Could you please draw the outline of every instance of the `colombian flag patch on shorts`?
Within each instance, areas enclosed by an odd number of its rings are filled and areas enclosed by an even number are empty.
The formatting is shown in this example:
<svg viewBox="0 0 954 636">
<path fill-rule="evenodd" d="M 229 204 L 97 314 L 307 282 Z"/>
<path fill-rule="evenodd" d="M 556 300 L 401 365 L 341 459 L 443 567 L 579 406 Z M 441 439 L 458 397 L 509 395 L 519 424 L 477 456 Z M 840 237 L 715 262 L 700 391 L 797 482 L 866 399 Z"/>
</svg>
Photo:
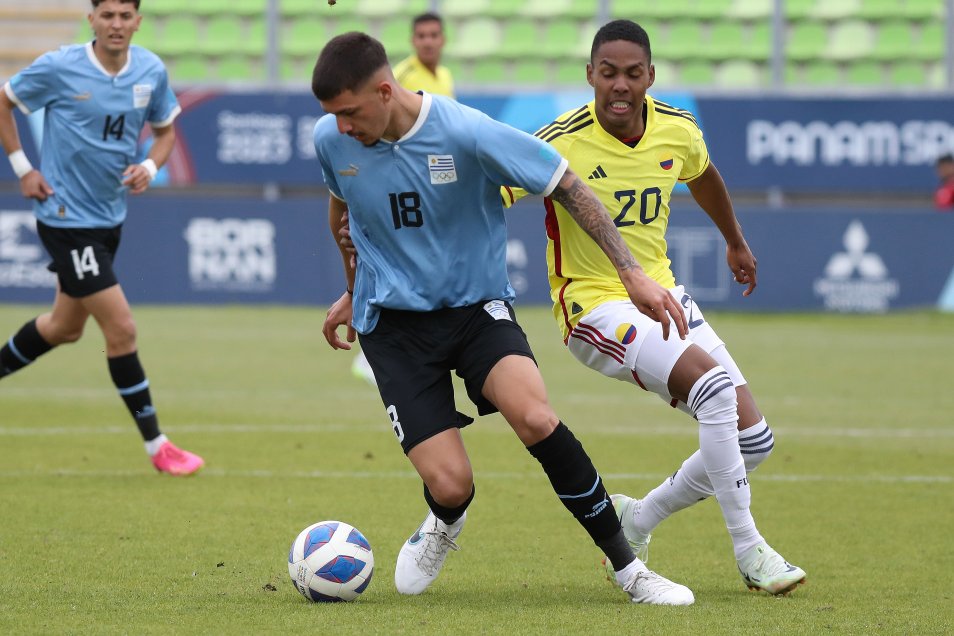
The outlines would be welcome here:
<svg viewBox="0 0 954 636">
<path fill-rule="evenodd" d="M 625 345 L 627 345 L 633 342 L 637 334 L 637 330 L 635 326 L 628 323 L 618 325 L 615 334 L 618 341 Z"/>
</svg>

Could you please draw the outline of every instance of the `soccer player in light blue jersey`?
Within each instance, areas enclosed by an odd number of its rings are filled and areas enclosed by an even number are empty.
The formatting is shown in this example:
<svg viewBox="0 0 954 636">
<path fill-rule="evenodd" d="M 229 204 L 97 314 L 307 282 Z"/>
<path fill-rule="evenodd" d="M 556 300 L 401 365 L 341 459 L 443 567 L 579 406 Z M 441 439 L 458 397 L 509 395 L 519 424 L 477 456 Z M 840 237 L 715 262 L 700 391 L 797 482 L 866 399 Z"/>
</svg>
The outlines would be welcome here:
<svg viewBox="0 0 954 636">
<path fill-rule="evenodd" d="M 138 357 L 135 326 L 130 308 L 112 266 L 126 217 L 126 193 L 142 194 L 168 158 L 176 141 L 172 123 L 180 111 L 161 60 L 148 50 L 129 44 L 141 21 L 138 0 L 91 0 L 92 8 L 88 18 L 96 39 L 86 44 L 67 46 L 45 54 L 9 80 L 0 92 L 0 141 L 20 182 L 22 195 L 33 200 L 38 232 L 53 261 L 50 267 L 57 274 L 58 286 L 52 310 L 28 322 L 0 348 L 0 379 L 26 366 L 57 345 L 78 341 L 91 314 L 104 334 L 108 366 L 112 380 L 135 421 L 156 470 L 173 475 L 189 475 L 203 466 L 201 457 L 176 447 L 161 433 L 148 382 Z M 28 113 L 45 108 L 40 169 L 35 169 L 23 152 L 12 109 Z M 136 164 L 139 135 L 148 121 L 155 139 L 146 159 Z"/>
<path fill-rule="evenodd" d="M 668 338 L 671 319 L 682 338 L 688 329 L 679 305 L 667 291 L 647 277 L 626 247 L 606 211 L 559 154 L 547 144 L 444 97 L 404 89 L 396 81 L 382 45 L 366 34 L 351 32 L 332 39 L 321 52 L 313 73 L 312 90 L 327 114 L 316 124 L 314 139 L 322 174 L 332 194 L 328 221 L 336 237 L 347 221 L 357 258 L 341 245 L 347 288 L 326 317 L 322 332 L 333 349 L 351 349 L 337 334 L 338 326 L 347 325 L 349 343 L 358 331 L 394 433 L 423 481 L 429 515 L 399 551 L 394 580 L 400 594 L 420 594 L 435 580 L 450 550 L 455 550 L 474 492 L 473 474 L 459 429 L 473 421 L 456 410 L 451 374 L 455 370 L 481 415 L 499 411 L 543 468 L 559 498 L 613 563 L 618 581 L 633 602 L 672 605 L 692 604 L 692 591 L 648 570 L 636 557 L 625 538 L 599 474 L 580 443 L 554 413 L 528 343 L 511 305 L 515 295 L 506 274 L 506 226 L 497 183 L 513 183 L 561 202 L 596 241 L 613 264 L 636 307 L 661 322 Z"/>
</svg>

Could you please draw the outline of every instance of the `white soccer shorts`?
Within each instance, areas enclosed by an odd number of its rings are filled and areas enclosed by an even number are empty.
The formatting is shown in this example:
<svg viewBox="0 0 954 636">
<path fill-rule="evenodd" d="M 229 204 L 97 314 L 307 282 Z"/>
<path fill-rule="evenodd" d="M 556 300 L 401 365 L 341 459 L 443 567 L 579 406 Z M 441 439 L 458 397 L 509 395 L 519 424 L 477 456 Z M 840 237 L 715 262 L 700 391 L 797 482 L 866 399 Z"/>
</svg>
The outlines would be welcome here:
<svg viewBox="0 0 954 636">
<path fill-rule="evenodd" d="M 676 403 L 668 391 L 668 380 L 675 363 L 690 344 L 697 344 L 725 368 L 736 387 L 747 383 L 724 344 L 706 320 L 698 306 L 685 291 L 682 285 L 668 290 L 682 307 L 689 326 L 687 340 L 680 339 L 673 323 L 671 322 L 669 340 L 662 340 L 662 325 L 641 313 L 629 300 L 611 301 L 600 305 L 582 317 L 568 339 L 567 345 L 572 355 L 587 366 L 607 376 L 631 383 L 655 393 L 675 407 Z"/>
</svg>

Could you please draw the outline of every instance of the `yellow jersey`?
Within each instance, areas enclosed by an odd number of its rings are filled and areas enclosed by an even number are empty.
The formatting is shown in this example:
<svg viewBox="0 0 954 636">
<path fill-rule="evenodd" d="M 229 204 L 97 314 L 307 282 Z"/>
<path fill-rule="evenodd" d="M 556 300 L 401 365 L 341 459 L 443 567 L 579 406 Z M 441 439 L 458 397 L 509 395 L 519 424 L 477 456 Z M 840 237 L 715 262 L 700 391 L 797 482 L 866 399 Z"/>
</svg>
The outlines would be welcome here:
<svg viewBox="0 0 954 636">
<path fill-rule="evenodd" d="M 416 91 L 421 90 L 425 92 L 455 98 L 452 76 L 449 70 L 444 66 L 438 65 L 435 73 L 425 66 L 419 59 L 416 54 L 412 55 L 395 65 L 393 69 L 394 75 L 399 84 L 406 89 Z"/>
<path fill-rule="evenodd" d="M 667 289 L 675 286 L 665 238 L 670 210 L 671 192 L 677 181 L 688 182 L 702 175 L 710 163 L 702 133 L 691 113 L 656 100 L 647 95 L 644 104 L 646 125 L 644 133 L 635 145 L 617 139 L 602 128 L 595 114 L 594 101 L 562 115 L 536 132 L 536 136 L 548 142 L 568 160 L 570 168 L 591 188 L 614 219 L 615 224 L 636 259 L 650 277 Z M 578 225 L 561 205 L 547 197 L 545 201 L 548 273 L 555 316 L 566 339 L 581 317 L 597 306 L 607 301 L 629 299 L 613 265 L 595 241 Z M 528 193 L 505 185 L 501 192 L 506 208 Z"/>
</svg>

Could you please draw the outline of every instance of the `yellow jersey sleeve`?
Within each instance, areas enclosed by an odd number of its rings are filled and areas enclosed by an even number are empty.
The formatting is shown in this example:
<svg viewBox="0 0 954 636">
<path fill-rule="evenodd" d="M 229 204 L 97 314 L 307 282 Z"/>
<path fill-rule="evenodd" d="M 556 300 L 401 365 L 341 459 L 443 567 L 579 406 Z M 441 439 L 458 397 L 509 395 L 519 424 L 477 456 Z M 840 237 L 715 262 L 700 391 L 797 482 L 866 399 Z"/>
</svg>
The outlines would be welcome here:
<svg viewBox="0 0 954 636">
<path fill-rule="evenodd" d="M 688 129 L 689 139 L 686 156 L 679 175 L 679 181 L 684 182 L 689 182 L 701 176 L 708 166 L 710 161 L 706 145 L 704 141 L 701 129 L 693 122 L 693 125 Z"/>
<path fill-rule="evenodd" d="M 521 188 L 514 186 L 507 186 L 505 185 L 500 188 L 502 202 L 505 209 L 511 207 L 520 199 L 528 195 L 527 191 Z"/>
</svg>

